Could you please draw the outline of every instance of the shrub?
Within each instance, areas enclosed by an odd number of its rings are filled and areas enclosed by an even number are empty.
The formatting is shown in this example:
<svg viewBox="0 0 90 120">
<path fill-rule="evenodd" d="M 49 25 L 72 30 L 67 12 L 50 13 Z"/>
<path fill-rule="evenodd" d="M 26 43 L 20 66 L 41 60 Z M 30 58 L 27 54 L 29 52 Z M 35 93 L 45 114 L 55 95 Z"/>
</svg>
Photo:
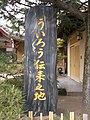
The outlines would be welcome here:
<svg viewBox="0 0 90 120">
<path fill-rule="evenodd" d="M 14 87 L 20 89 L 22 92 L 23 90 L 24 83 L 23 78 L 24 80 L 23 76 L 19 76 L 19 77 L 12 78 L 10 79 L 6 79 L 6 83 L 12 85 L 16 86 Z"/>
<path fill-rule="evenodd" d="M 24 60 L 19 61 L 11 62 L 12 60 L 11 55 L 9 52 L 8 54 L 0 51 L 0 73 L 5 73 L 10 75 L 21 74 L 22 73 L 23 75 L 24 69 Z"/>
<path fill-rule="evenodd" d="M 16 87 L 14 86 L 16 85 L 11 84 L 7 84 L 7 83 L 6 79 L 4 82 L 0 83 L 0 120 L 14 120 L 18 114 L 20 114 L 22 112 L 23 104 L 23 98 L 22 91 Z"/>
</svg>

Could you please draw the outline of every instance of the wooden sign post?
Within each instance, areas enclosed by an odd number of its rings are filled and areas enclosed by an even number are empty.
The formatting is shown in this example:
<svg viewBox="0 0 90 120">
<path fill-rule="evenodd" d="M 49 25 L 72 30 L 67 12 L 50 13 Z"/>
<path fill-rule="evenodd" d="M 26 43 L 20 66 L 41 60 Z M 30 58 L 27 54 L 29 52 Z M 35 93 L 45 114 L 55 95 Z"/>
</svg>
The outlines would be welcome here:
<svg viewBox="0 0 90 120">
<path fill-rule="evenodd" d="M 25 96 L 27 106 L 29 110 L 34 112 L 34 115 L 38 115 L 41 113 L 44 115 L 48 115 L 49 113 L 49 111 L 56 112 L 57 96 L 56 77 L 56 60 L 57 46 L 56 41 L 57 37 L 56 28 L 56 22 L 55 9 L 51 6 L 39 5 L 34 7 L 29 10 L 26 16 L 25 27 L 25 68 L 24 89 L 26 97 Z"/>
</svg>

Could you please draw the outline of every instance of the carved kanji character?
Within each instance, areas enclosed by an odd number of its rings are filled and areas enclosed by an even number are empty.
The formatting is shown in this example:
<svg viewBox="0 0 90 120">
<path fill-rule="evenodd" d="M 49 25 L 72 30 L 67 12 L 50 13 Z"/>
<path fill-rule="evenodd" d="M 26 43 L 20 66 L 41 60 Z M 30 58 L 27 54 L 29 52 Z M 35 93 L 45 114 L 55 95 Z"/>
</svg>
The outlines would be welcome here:
<svg viewBox="0 0 90 120">
<path fill-rule="evenodd" d="M 35 89 L 36 90 L 43 91 L 45 89 L 42 89 L 42 86 L 39 82 Z"/>
<path fill-rule="evenodd" d="M 34 97 L 35 95 L 34 100 L 46 100 L 46 97 L 44 92 L 39 92 L 41 93 L 36 92 L 34 95 Z"/>
</svg>

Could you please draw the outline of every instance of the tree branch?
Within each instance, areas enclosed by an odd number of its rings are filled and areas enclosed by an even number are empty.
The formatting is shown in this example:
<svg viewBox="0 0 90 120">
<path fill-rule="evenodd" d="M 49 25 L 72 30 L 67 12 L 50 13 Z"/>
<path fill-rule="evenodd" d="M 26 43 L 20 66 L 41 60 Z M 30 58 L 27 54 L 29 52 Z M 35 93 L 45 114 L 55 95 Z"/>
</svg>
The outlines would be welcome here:
<svg viewBox="0 0 90 120">
<path fill-rule="evenodd" d="M 74 15 L 75 17 L 84 21 L 85 19 L 85 15 L 77 9 L 78 8 L 74 6 L 71 2 L 67 4 L 65 1 L 61 0 L 55 0 L 57 1 L 53 0 L 41 0 L 39 1 L 44 2 L 53 3 L 55 5 L 60 9 L 66 10 L 67 11 L 71 13 L 71 15 Z"/>
<path fill-rule="evenodd" d="M 86 1 L 82 3 L 81 1 L 81 5 L 78 7 L 81 8 L 83 6 L 88 7 L 87 3 L 89 2 L 87 1 Z"/>
<path fill-rule="evenodd" d="M 22 4 L 24 3 L 18 2 L 17 1 L 18 4 L 23 5 L 27 7 L 33 7 L 31 5 L 37 5 L 37 4 L 33 2 L 29 2 L 30 5 Z"/>
</svg>

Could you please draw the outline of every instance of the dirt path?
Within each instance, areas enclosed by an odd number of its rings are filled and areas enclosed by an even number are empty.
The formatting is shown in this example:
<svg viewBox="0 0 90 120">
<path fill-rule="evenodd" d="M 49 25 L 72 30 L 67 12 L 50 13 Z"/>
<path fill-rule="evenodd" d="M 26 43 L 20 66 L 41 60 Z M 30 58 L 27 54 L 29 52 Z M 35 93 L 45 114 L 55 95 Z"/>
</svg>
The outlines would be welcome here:
<svg viewBox="0 0 90 120">
<path fill-rule="evenodd" d="M 80 116 L 82 113 L 82 96 L 58 96 L 58 100 L 57 109 L 57 115 L 61 115 L 59 114 L 62 113 L 66 114 L 70 112 L 75 112 L 76 117 L 77 116 Z"/>
</svg>

